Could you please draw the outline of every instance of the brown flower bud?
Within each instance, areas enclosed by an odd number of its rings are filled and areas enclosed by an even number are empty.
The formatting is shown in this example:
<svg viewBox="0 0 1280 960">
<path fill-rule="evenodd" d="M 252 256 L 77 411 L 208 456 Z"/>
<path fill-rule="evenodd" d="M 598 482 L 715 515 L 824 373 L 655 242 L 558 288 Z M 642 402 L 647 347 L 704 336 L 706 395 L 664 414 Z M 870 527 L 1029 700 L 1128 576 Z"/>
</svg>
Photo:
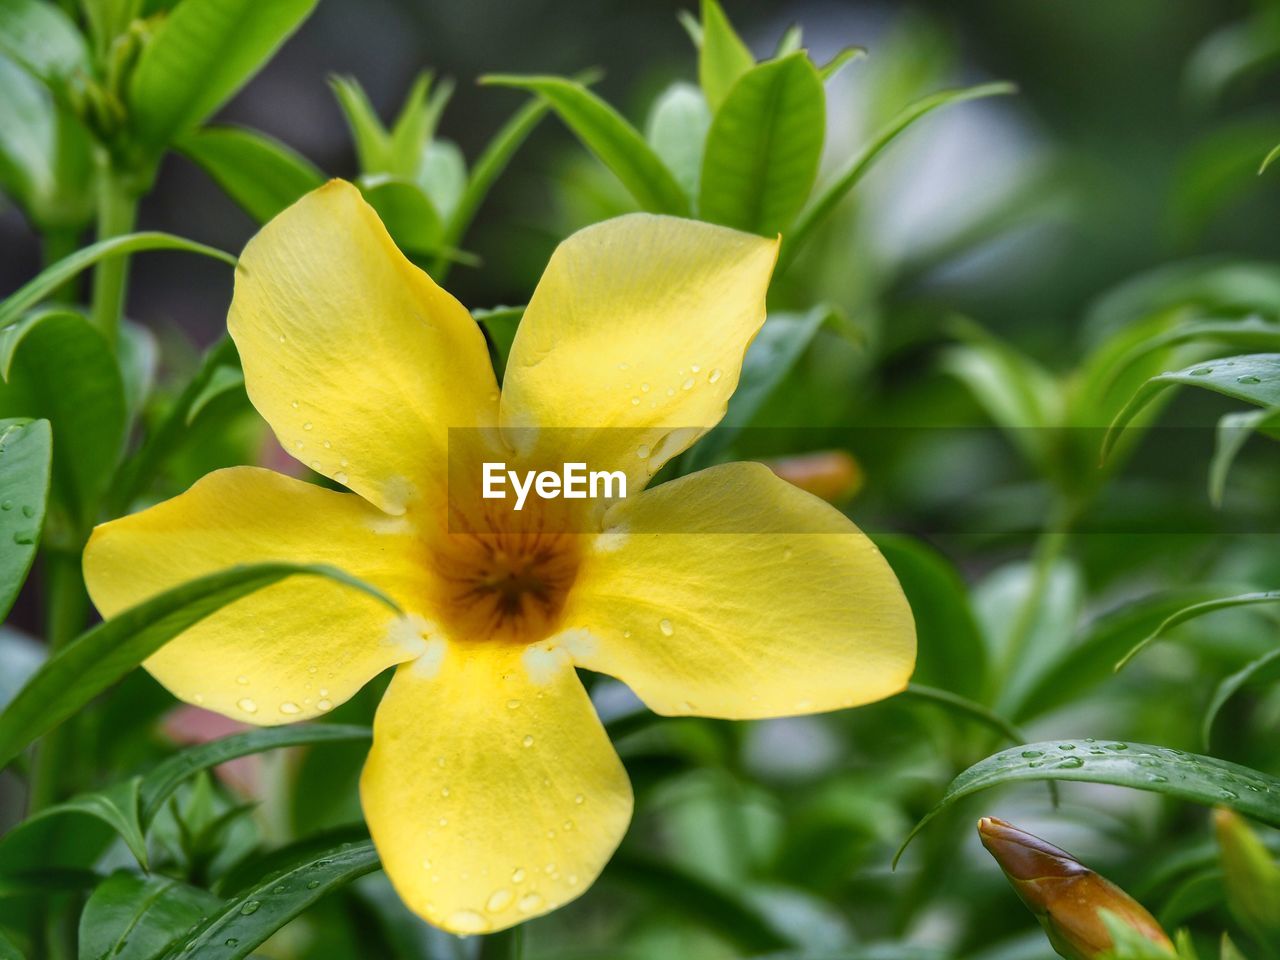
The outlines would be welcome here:
<svg viewBox="0 0 1280 960">
<path fill-rule="evenodd" d="M 829 502 L 840 503 L 853 497 L 862 488 L 863 476 L 859 463 L 846 451 L 837 450 L 818 452 L 766 461 L 766 465 L 778 476 L 792 484 Z"/>
<path fill-rule="evenodd" d="M 983 818 L 977 825 L 982 842 L 1003 870 L 1017 894 L 1039 920 L 1055 950 L 1067 960 L 1095 960 L 1116 946 L 1099 911 L 1107 911 L 1139 935 L 1173 954 L 1173 944 L 1158 923 L 1145 908 L 1117 886 L 1099 875 L 1062 850 L 999 819 Z"/>
</svg>

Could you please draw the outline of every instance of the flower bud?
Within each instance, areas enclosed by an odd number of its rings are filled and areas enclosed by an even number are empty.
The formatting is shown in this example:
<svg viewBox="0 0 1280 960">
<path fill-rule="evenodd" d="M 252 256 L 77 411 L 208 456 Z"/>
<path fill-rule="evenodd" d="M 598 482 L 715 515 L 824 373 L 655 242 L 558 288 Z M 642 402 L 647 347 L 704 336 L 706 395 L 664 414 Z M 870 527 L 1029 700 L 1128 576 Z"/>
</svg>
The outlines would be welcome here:
<svg viewBox="0 0 1280 960">
<path fill-rule="evenodd" d="M 766 465 L 780 478 L 828 502 L 839 503 L 851 498 L 862 488 L 863 476 L 859 463 L 845 450 L 824 451 L 767 461 Z"/>
<path fill-rule="evenodd" d="M 1139 936 L 1175 955 L 1172 942 L 1149 912 L 1122 890 L 1081 863 L 1064 851 L 1003 821 L 984 817 L 977 825 L 982 843 L 998 863 L 1020 898 L 1039 920 L 1055 950 L 1067 960 L 1097 960 L 1116 946 L 1100 911 L 1107 911 L 1115 922 L 1123 923 Z"/>
<path fill-rule="evenodd" d="M 1228 905 L 1242 927 L 1264 943 L 1280 943 L 1280 866 L 1244 819 L 1229 809 L 1218 807 L 1213 812 L 1214 828 L 1219 845 Z"/>
</svg>

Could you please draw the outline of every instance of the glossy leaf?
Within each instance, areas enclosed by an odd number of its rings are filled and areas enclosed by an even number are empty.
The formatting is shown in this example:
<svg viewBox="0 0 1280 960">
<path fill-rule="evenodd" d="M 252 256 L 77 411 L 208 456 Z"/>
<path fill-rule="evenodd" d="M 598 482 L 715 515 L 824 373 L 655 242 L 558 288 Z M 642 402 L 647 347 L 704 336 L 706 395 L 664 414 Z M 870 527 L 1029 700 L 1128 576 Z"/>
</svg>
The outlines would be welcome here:
<svg viewBox="0 0 1280 960">
<path fill-rule="evenodd" d="M 699 89 L 690 84 L 678 82 L 668 87 L 657 99 L 652 106 L 646 129 L 646 139 L 655 152 L 671 172 L 686 194 L 692 198 L 697 194 L 707 136 L 711 123 L 711 115 L 705 97 Z"/>
<path fill-rule="evenodd" d="M 423 190 L 414 181 L 383 175 L 361 177 L 357 182 L 365 198 L 378 214 L 397 244 L 408 254 L 424 255 L 439 249 L 443 235 L 443 226 L 437 211 Z"/>
<path fill-rule="evenodd" d="M 23 313 L 50 295 L 69 280 L 90 267 L 105 259 L 151 250 L 171 250 L 195 253 L 215 258 L 234 266 L 236 257 L 215 248 L 161 232 L 143 232 L 119 236 L 96 242 L 49 266 L 34 278 L 0 302 L 0 329 L 17 322 Z"/>
<path fill-rule="evenodd" d="M 1123 669 L 1136 655 L 1176 626 L 1199 617 L 1222 610 L 1254 605 L 1276 603 L 1280 602 L 1280 591 L 1268 591 L 1242 594 L 1214 599 L 1198 603 L 1182 608 L 1168 617 L 1152 632 L 1128 650 L 1115 666 L 1116 671 Z"/>
<path fill-rule="evenodd" d="M 805 53 L 800 51 L 752 68 L 735 83 L 714 115 L 707 138 L 699 191 L 699 214 L 702 219 L 766 236 L 774 236 L 787 229 L 807 199 L 815 181 L 821 156 L 825 123 L 825 97 L 819 75 Z"/>
<path fill-rule="evenodd" d="M 632 125 L 614 109 L 577 81 L 553 76 L 529 76 L 492 75 L 481 79 L 483 83 L 526 90 L 544 99 L 574 133 L 615 175 L 643 208 L 649 212 L 685 215 L 689 212 L 688 200 L 671 173 Z"/>
<path fill-rule="evenodd" d="M 468 174 L 464 157 L 459 147 L 450 140 L 433 140 L 426 148 L 421 158 L 414 181 L 423 189 L 442 219 L 447 222 L 453 215 L 466 190 Z"/>
<path fill-rule="evenodd" d="M 203 168 L 233 200 L 260 224 L 265 223 L 306 193 L 325 183 L 324 174 L 306 159 L 283 144 L 263 134 L 248 129 L 224 126 L 200 129 L 183 136 L 177 144 L 179 150 Z"/>
<path fill-rule="evenodd" d="M 84 794 L 36 812 L 0 838 L 0 873 L 7 873 L 24 866 L 47 850 L 47 840 L 54 832 L 66 829 L 62 818 L 69 816 L 89 817 L 103 824 L 122 839 L 138 863 L 145 867 L 147 863 L 147 846 L 138 818 L 139 778 L 135 777 L 98 792 Z M 82 865 L 89 866 L 96 857 L 96 845 L 84 844 L 87 855 Z"/>
<path fill-rule="evenodd" d="M 48 420 L 5 419 L 0 421 L 0 565 L 0 622 L 5 619 L 23 585 L 34 558 L 43 525 L 50 482 L 52 438 Z"/>
<path fill-rule="evenodd" d="M 394 602 L 374 588 L 335 568 L 319 565 L 266 563 L 230 568 L 181 585 L 152 598 L 83 633 L 48 659 L 0 715 L 0 768 L 8 764 L 27 745 L 68 718 L 178 634 L 219 609 L 247 595 L 293 575 L 321 576 L 363 591 L 396 609 Z"/>
<path fill-rule="evenodd" d="M 1215 447 L 1209 470 L 1209 497 L 1215 507 L 1221 507 L 1225 494 L 1227 478 L 1237 456 L 1252 435 L 1258 432 L 1264 432 L 1274 436 L 1280 436 L 1280 408 L 1231 413 L 1219 418 L 1215 435 Z"/>
<path fill-rule="evenodd" d="M 1280 324 L 1261 316 L 1253 315 L 1238 319 L 1209 319 L 1177 324 L 1159 333 L 1142 338 L 1112 364 L 1102 385 L 1107 388 L 1144 359 L 1172 347 L 1190 344 L 1222 346 L 1251 351 L 1280 350 Z"/>
<path fill-rule="evenodd" d="M 59 311 L 35 314 L 0 333 L 0 415 L 40 418 L 50 420 L 53 436 L 53 462 L 51 502 L 70 514 L 51 513 L 48 533 L 73 550 L 91 522 L 99 500 L 121 455 L 125 435 L 126 413 L 124 386 L 114 353 L 100 332 L 80 313 Z"/>
<path fill-rule="evenodd" d="M 1243 355 L 1198 363 L 1182 370 L 1165 373 L 1150 379 L 1138 390 L 1115 418 L 1104 440 L 1102 456 L 1108 455 L 1126 425 L 1159 394 L 1173 386 L 1196 386 L 1266 408 L 1280 407 L 1280 353 Z"/>
<path fill-rule="evenodd" d="M 1210 750 L 1214 726 L 1223 708 L 1230 699 L 1247 686 L 1269 684 L 1280 682 L 1280 647 L 1252 661 L 1235 673 L 1227 677 L 1216 687 L 1202 722 L 1201 736 L 1204 749 Z"/>
<path fill-rule="evenodd" d="M 278 930 L 324 896 L 377 869 L 380 861 L 371 841 L 345 843 L 275 873 L 229 899 L 192 933 L 183 935 L 163 956 L 164 960 L 235 960 L 248 956 Z"/>
<path fill-rule="evenodd" d="M 148 826 L 169 798 L 183 782 L 197 773 L 234 759 L 276 749 L 322 743 L 370 740 L 371 728 L 349 725 L 312 723 L 250 730 L 187 748 L 163 761 L 143 777 L 140 789 L 140 819 L 144 827 Z"/>
<path fill-rule="evenodd" d="M 127 97 L 136 135 L 140 142 L 156 151 L 205 120 L 235 93 L 267 62 L 279 46 L 300 26 L 313 9 L 317 0 L 183 0 L 163 19 L 138 59 Z"/>
<path fill-rule="evenodd" d="M 712 111 L 717 110 L 739 78 L 756 65 L 754 57 L 735 31 L 717 0 L 701 0 L 701 25 L 698 37 L 699 53 L 698 71 L 700 84 Z"/>
<path fill-rule="evenodd" d="M 156 875 L 146 876 L 119 870 L 97 886 L 86 903 L 80 917 L 79 934 L 79 960 L 154 960 L 174 939 L 176 934 L 191 928 L 221 905 L 221 900 L 212 894 L 172 878 Z"/>
<path fill-rule="evenodd" d="M 1146 744 L 1117 741 L 1063 740 L 1035 743 L 1004 750 L 976 763 L 954 779 L 937 805 L 916 825 L 897 855 L 931 821 L 958 800 L 988 788 L 1011 783 L 1042 780 L 1075 781 L 1116 785 L 1152 792 L 1205 805 L 1224 805 L 1263 823 L 1280 827 L 1280 778 L 1216 758 Z"/>
<path fill-rule="evenodd" d="M 452 96 L 454 87 L 452 80 L 442 80 L 431 90 L 431 74 L 421 75 L 412 88 L 389 134 L 389 146 L 393 173 L 399 176 L 411 178 L 417 174 L 425 150 L 434 137 L 443 110 Z"/>
<path fill-rule="evenodd" d="M 891 119 L 860 152 L 855 155 L 842 167 L 829 184 L 821 189 L 801 214 L 785 238 L 780 260 L 780 269 L 784 269 L 815 228 L 826 218 L 857 183 L 884 150 L 917 121 L 940 107 L 990 96 L 1012 94 L 1017 89 L 1009 83 L 990 83 L 967 88 L 944 91 L 924 97 L 910 104 Z"/>
<path fill-rule="evenodd" d="M 88 70 L 88 50 L 80 33 L 73 22 L 58 5 L 41 0 L 3 0 L 0 4 L 0 53 L 20 64 L 36 77 L 56 85 L 76 72 Z"/>
</svg>

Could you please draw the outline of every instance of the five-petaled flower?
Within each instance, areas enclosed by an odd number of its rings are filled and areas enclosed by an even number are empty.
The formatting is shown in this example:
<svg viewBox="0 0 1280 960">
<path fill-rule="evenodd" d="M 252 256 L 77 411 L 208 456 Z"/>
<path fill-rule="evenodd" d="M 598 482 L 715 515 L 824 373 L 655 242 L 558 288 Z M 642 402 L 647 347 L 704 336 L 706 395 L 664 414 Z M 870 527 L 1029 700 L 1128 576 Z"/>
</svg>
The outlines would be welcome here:
<svg viewBox="0 0 1280 960">
<path fill-rule="evenodd" d="M 558 246 L 523 316 L 500 392 L 481 330 L 460 304 L 404 258 L 355 188 L 337 180 L 308 195 L 268 224 L 242 253 L 228 323 L 241 357 L 249 397 L 291 455 L 351 491 L 341 493 L 250 466 L 216 471 L 176 498 L 96 529 L 84 556 L 92 600 L 106 617 L 186 580 L 239 563 L 279 560 L 333 564 L 384 590 L 407 611 L 397 618 L 373 598 L 321 577 L 294 577 L 243 598 L 199 623 L 147 660 L 148 670 L 179 698 L 255 724 L 281 724 L 323 715 L 389 666 L 397 669 L 377 712 L 361 789 L 362 808 L 387 873 L 409 908 L 441 927 L 466 934 L 504 928 L 572 900 L 592 883 L 622 838 L 632 811 L 631 785 L 573 668 L 616 675 L 657 713 L 745 719 L 825 711 L 874 701 L 903 689 L 916 659 L 913 618 L 898 583 L 874 545 L 838 511 L 753 463 L 718 466 L 644 490 L 653 473 L 721 419 L 748 345 L 761 326 L 777 242 L 702 223 L 637 213 L 584 229 Z M 493 513 L 474 486 L 449 481 L 450 456 L 468 464 L 487 458 L 530 464 L 582 461 L 628 474 L 627 500 L 531 502 L 522 513 Z"/>
</svg>

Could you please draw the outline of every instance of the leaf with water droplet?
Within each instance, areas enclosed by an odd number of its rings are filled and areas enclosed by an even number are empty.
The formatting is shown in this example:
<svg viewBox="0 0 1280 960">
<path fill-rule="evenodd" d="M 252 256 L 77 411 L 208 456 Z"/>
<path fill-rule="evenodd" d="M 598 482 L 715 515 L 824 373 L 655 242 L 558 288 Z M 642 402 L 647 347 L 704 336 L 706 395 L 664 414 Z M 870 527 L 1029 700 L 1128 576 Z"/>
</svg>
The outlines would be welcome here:
<svg viewBox="0 0 1280 960">
<path fill-rule="evenodd" d="M 1116 785 L 1149 791 L 1210 806 L 1220 803 L 1261 822 L 1280 827 L 1280 778 L 1221 759 L 1138 743 L 1104 742 L 1102 754 L 1085 760 L 1071 752 L 1055 763 L 1043 764 L 1038 760 L 1027 761 L 1023 753 L 1030 751 L 1060 755 L 1066 745 L 1078 750 L 1087 747 L 1086 741 L 1053 741 L 1011 748 L 992 755 L 968 768 L 953 780 L 936 806 L 915 826 L 894 858 L 895 865 L 912 839 L 939 814 L 964 797 L 995 786 L 1031 780 L 1062 780 Z M 1239 793 L 1223 790 L 1223 782 L 1238 782 L 1243 788 Z"/>
<path fill-rule="evenodd" d="M 221 904 L 220 898 L 203 890 L 160 875 L 143 875 L 121 870 L 102 881 L 91 894 L 80 916 L 79 941 L 80 957 L 110 957 L 114 960 L 151 960 L 172 943 L 176 931 L 186 931 Z"/>
<path fill-rule="evenodd" d="M 35 546 L 42 526 L 51 477 L 52 440 L 49 422 L 44 420 L 0 419 L 0 487 L 7 494 L 0 513 L 0 535 L 7 533 L 14 546 L 0 546 L 0 621 L 5 618 L 25 580 L 35 555 Z M 22 510 L 15 509 L 16 503 L 22 503 Z"/>
</svg>

